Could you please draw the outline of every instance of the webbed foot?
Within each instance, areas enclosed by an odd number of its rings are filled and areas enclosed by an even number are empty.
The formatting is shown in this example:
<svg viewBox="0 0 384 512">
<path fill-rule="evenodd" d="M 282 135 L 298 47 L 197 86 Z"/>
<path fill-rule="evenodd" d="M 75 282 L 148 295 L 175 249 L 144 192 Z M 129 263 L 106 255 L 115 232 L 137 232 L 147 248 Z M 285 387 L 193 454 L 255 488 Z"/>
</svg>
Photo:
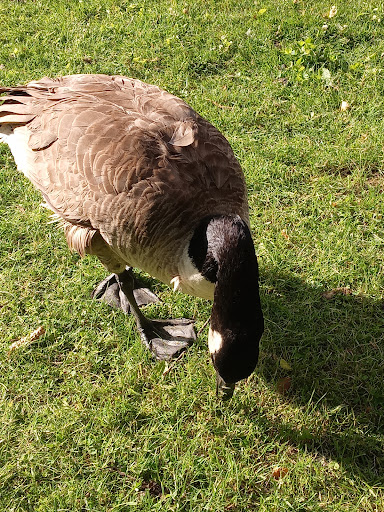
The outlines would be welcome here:
<svg viewBox="0 0 384 512">
<path fill-rule="evenodd" d="M 111 306 L 121 309 L 125 314 L 129 314 L 131 309 L 128 299 L 122 289 L 121 283 L 127 282 L 130 286 L 133 281 L 133 295 L 138 306 L 148 305 L 149 304 L 159 302 L 160 300 L 156 294 L 155 294 L 134 276 L 130 268 L 128 268 L 119 275 L 120 283 L 119 285 L 116 274 L 112 274 L 98 284 L 92 293 L 92 298 L 99 300 L 106 303 Z"/>
<path fill-rule="evenodd" d="M 193 325 L 193 321 L 185 319 L 155 320 L 150 320 L 145 317 L 145 321 L 140 320 L 138 323 L 138 329 L 143 342 L 157 360 L 170 360 L 178 356 L 184 351 L 190 347 L 196 339 L 196 334 Z"/>
<path fill-rule="evenodd" d="M 100 283 L 93 292 L 92 297 L 105 302 L 112 306 L 120 308 L 125 314 L 132 313 L 135 318 L 138 330 L 142 341 L 145 345 L 152 353 L 155 358 L 159 360 L 170 360 L 178 356 L 190 346 L 191 346 L 196 339 L 196 334 L 193 325 L 193 321 L 185 319 L 155 320 L 151 320 L 145 317 L 138 306 L 158 302 L 160 299 L 136 278 L 129 267 L 120 274 L 112 274 Z"/>
</svg>

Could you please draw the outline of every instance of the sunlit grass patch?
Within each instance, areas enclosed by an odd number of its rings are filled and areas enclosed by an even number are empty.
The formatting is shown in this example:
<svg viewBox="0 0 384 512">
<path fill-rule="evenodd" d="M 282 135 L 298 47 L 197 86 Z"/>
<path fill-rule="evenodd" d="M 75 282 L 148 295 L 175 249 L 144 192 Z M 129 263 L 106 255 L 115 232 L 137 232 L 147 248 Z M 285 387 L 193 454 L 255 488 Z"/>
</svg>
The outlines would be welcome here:
<svg viewBox="0 0 384 512">
<path fill-rule="evenodd" d="M 82 259 L 68 251 L 64 238 L 40 204 L 40 196 L 16 169 L 7 148 L 0 146 L 0 326 L 1 338 L 0 509 L 41 512 L 57 510 L 125 511 L 129 510 L 204 511 L 382 511 L 384 507 L 384 404 L 383 265 L 384 258 L 383 199 L 383 94 L 384 12 L 377 2 L 344 3 L 330 16 L 332 5 L 319 1 L 209 2 L 51 1 L 26 1 L 0 3 L 0 84 L 15 84 L 38 78 L 74 73 L 126 74 L 156 84 L 183 98 L 227 135 L 243 167 L 249 191 L 251 227 L 260 264 L 262 302 L 266 321 L 258 369 L 250 379 L 238 385 L 234 398 L 226 404 L 218 403 L 214 391 L 214 375 L 206 345 L 209 302 L 171 292 L 167 286 L 152 282 L 163 301 L 147 310 L 150 316 L 193 317 L 201 333 L 194 347 L 174 365 L 153 362 L 140 341 L 131 319 L 90 299 L 91 290 L 105 275 L 102 266 L 90 257 Z M 9 352 L 9 345 L 33 333 L 41 325 L 47 333 Z"/>
</svg>

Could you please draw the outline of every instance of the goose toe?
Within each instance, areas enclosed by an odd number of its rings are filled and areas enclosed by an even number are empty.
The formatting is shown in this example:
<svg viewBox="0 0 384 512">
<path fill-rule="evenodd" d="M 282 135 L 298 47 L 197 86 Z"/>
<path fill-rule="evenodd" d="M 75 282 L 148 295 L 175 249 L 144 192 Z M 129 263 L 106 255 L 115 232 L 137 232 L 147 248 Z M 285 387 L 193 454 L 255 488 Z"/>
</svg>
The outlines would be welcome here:
<svg viewBox="0 0 384 512">
<path fill-rule="evenodd" d="M 148 321 L 147 325 L 139 330 L 142 340 L 152 353 L 155 359 L 160 360 L 170 360 L 180 355 L 180 353 L 188 349 L 196 339 L 196 335 L 192 321 L 185 319 L 171 319 L 169 320 L 156 320 Z"/>
<path fill-rule="evenodd" d="M 217 371 L 216 373 L 216 393 L 217 397 L 224 401 L 229 400 L 233 395 L 235 387 L 235 383 L 229 383 L 224 380 Z"/>
<path fill-rule="evenodd" d="M 129 303 L 117 281 L 116 274 L 112 274 L 98 284 L 92 293 L 92 298 L 102 301 L 111 306 L 122 310 L 126 314 L 130 314 L 130 307 Z M 148 288 L 139 280 L 134 276 L 130 270 L 124 271 L 134 282 L 133 294 L 138 306 L 143 306 L 158 302 L 160 301 L 159 297 Z M 122 274 L 120 276 L 121 279 Z"/>
</svg>

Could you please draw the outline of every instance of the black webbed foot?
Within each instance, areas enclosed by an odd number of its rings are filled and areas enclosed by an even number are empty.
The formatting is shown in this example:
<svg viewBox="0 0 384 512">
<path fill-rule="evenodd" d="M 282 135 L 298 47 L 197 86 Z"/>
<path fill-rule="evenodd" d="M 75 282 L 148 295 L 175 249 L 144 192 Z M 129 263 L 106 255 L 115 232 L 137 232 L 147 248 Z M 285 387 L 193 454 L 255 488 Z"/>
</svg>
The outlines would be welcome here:
<svg viewBox="0 0 384 512">
<path fill-rule="evenodd" d="M 157 360 L 170 360 L 177 357 L 184 351 L 190 347 L 196 339 L 196 336 L 192 321 L 185 319 L 151 320 L 145 318 L 144 322 L 138 322 L 138 328 L 142 341 L 152 353 Z"/>
<path fill-rule="evenodd" d="M 92 293 L 92 298 L 99 300 L 106 303 L 111 306 L 121 309 L 125 314 L 129 314 L 131 308 L 128 300 L 118 282 L 116 274 L 112 274 L 99 283 Z M 154 293 L 135 277 L 130 268 L 125 270 L 125 271 L 118 275 L 121 282 L 129 281 L 129 287 L 133 281 L 133 295 L 138 306 L 148 305 L 149 304 L 158 302 L 161 300 Z"/>
<path fill-rule="evenodd" d="M 138 330 L 142 341 L 145 345 L 152 353 L 154 357 L 159 360 L 170 360 L 178 356 L 196 341 L 196 335 L 193 325 L 193 321 L 185 319 L 155 320 L 151 320 L 145 317 L 138 306 L 157 302 L 160 300 L 157 296 L 136 279 L 131 270 L 129 268 L 120 274 L 113 274 L 104 280 L 97 286 L 92 295 L 93 298 L 104 301 L 110 305 L 120 308 L 125 314 L 132 313 L 135 318 Z"/>
</svg>

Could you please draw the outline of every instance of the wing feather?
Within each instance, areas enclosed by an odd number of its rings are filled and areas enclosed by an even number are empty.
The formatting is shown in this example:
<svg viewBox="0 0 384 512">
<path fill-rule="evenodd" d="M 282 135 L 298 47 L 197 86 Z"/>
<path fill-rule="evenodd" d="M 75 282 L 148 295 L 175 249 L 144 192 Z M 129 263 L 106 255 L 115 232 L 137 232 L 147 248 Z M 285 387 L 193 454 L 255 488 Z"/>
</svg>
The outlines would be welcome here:
<svg viewBox="0 0 384 512">
<path fill-rule="evenodd" d="M 178 230 L 189 232 L 192 225 L 204 216 L 214 214 L 239 214 L 244 220 L 248 221 L 248 207 L 243 173 L 227 141 L 223 135 L 180 99 L 154 86 L 121 76 L 89 75 L 74 75 L 53 80 L 46 78 L 15 88 L 0 88 L 4 95 L 0 107 L 0 134 L 3 126 L 11 126 L 15 137 L 22 141 L 18 166 L 41 191 L 50 209 L 60 215 L 66 222 L 99 231 L 108 242 L 127 250 L 132 250 L 133 239 L 149 244 L 154 238 L 163 244 L 159 226 L 178 226 Z"/>
</svg>

